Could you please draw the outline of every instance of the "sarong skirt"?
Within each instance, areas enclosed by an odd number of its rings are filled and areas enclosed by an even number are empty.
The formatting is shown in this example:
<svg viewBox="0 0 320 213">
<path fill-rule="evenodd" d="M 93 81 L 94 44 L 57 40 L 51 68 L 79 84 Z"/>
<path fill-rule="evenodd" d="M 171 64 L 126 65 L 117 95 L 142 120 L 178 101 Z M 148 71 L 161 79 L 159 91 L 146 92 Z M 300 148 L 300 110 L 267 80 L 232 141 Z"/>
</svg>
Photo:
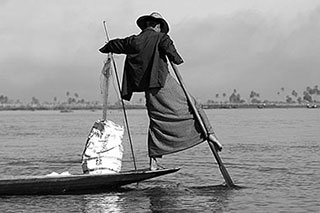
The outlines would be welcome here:
<svg viewBox="0 0 320 213">
<path fill-rule="evenodd" d="M 190 148 L 204 141 L 207 136 L 201 132 L 200 126 L 194 115 L 180 84 L 170 75 L 168 74 L 164 88 L 158 88 L 150 89 L 145 92 L 146 98 L 146 106 L 150 120 L 148 134 L 148 151 L 150 157 L 159 157 L 163 155 L 170 154 Z M 195 104 L 206 128 L 208 133 L 213 133 L 212 128 L 204 112 L 196 102 L 194 98 L 193 99 Z"/>
</svg>

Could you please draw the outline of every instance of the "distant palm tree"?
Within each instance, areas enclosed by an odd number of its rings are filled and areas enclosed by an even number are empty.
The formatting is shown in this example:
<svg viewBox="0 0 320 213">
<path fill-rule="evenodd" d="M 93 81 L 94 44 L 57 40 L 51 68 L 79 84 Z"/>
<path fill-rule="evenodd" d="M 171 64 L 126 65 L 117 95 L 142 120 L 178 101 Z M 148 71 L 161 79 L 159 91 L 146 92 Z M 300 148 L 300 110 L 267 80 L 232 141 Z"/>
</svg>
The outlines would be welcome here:
<svg viewBox="0 0 320 213">
<path fill-rule="evenodd" d="M 302 102 L 302 98 L 300 97 L 298 97 L 297 100 L 299 104 Z"/>
<path fill-rule="evenodd" d="M 34 105 L 39 105 L 40 104 L 39 100 L 35 97 L 32 97 L 31 104 Z"/>
<path fill-rule="evenodd" d="M 320 90 L 317 88 L 319 88 L 318 85 L 315 86 L 316 90 L 316 96 L 320 96 Z M 317 100 L 318 102 L 318 99 Z"/>
<path fill-rule="evenodd" d="M 312 99 L 312 97 L 308 91 L 304 91 L 303 94 L 303 100 L 307 101 L 308 102 L 313 102 Z"/>
<path fill-rule="evenodd" d="M 277 92 L 277 93 L 279 97 L 279 101 L 282 102 L 285 98 L 285 93 L 284 95 L 285 88 L 283 87 L 281 87 L 279 92 Z"/>
<path fill-rule="evenodd" d="M 225 101 L 226 93 L 221 94 L 223 95 L 223 98 Z"/>
<path fill-rule="evenodd" d="M 215 96 L 217 102 L 219 102 L 219 95 L 218 92 Z"/>
<path fill-rule="evenodd" d="M 254 91 L 251 91 L 250 96 L 249 94 L 249 98 L 251 99 L 250 102 L 254 103 L 252 102 L 257 102 L 260 100 L 256 99 L 260 97 L 260 94 Z"/>
<path fill-rule="evenodd" d="M 291 94 L 295 97 L 299 96 L 298 95 L 298 94 L 294 89 Z"/>
<path fill-rule="evenodd" d="M 79 97 L 78 93 L 74 93 L 75 99 L 74 97 L 74 102 L 78 102 L 79 98 Z"/>
<path fill-rule="evenodd" d="M 318 89 L 318 85 L 315 85 L 313 89 L 311 89 L 310 93 L 312 96 L 314 101 L 317 101 L 317 96 L 320 95 L 320 90 Z"/>
</svg>

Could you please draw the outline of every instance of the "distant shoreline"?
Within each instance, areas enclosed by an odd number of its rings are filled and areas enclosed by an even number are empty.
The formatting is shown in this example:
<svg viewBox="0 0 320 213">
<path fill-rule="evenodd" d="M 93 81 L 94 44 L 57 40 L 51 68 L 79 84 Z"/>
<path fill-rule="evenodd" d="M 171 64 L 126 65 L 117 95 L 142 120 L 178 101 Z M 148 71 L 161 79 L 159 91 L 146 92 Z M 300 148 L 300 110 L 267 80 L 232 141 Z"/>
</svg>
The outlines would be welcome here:
<svg viewBox="0 0 320 213">
<path fill-rule="evenodd" d="M 319 108 L 317 104 L 296 104 L 278 103 L 272 103 L 264 104 L 266 103 L 248 104 L 240 104 L 229 103 L 225 104 L 213 104 L 207 105 L 209 104 L 203 105 L 202 104 L 202 108 L 207 109 L 227 109 L 246 108 L 257 108 L 261 109 L 266 108 Z"/>
<path fill-rule="evenodd" d="M 85 105 L 87 106 L 79 105 L 59 105 L 55 106 L 33 105 L 34 106 L 28 105 L 9 105 L 3 106 L 5 105 L 0 106 L 0 111 L 21 111 L 52 110 L 64 112 L 70 112 L 76 110 L 89 110 L 93 111 L 98 110 L 102 110 L 102 106 L 98 105 Z M 215 104 L 203 104 L 201 105 L 203 109 L 234 109 L 241 108 L 239 109 L 254 108 L 262 109 L 267 108 L 320 108 L 318 104 L 288 104 L 284 103 L 252 104 L 246 104 L 224 103 L 217 103 Z M 128 105 L 124 105 L 126 109 L 146 109 L 145 105 Z M 122 109 L 122 106 L 116 105 L 110 105 L 107 109 L 113 110 L 117 110 Z"/>
</svg>

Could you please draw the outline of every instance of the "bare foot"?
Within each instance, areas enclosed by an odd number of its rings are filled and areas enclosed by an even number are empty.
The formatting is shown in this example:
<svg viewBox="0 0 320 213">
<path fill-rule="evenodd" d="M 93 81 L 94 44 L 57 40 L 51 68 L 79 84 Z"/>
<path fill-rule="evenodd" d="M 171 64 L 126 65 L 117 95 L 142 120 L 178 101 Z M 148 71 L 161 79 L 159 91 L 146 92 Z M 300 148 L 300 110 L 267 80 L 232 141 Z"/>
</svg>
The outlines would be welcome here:
<svg viewBox="0 0 320 213">
<path fill-rule="evenodd" d="M 150 170 L 153 171 L 157 170 L 158 168 L 158 166 L 156 158 L 150 158 Z"/>
<path fill-rule="evenodd" d="M 208 139 L 209 140 L 214 143 L 214 144 L 218 151 L 221 151 L 222 150 L 222 146 L 217 138 L 214 134 L 209 134 Z"/>
<path fill-rule="evenodd" d="M 166 168 L 158 164 L 158 162 L 156 158 L 152 157 L 151 159 L 150 157 L 150 170 L 152 171 L 164 169 Z"/>
</svg>

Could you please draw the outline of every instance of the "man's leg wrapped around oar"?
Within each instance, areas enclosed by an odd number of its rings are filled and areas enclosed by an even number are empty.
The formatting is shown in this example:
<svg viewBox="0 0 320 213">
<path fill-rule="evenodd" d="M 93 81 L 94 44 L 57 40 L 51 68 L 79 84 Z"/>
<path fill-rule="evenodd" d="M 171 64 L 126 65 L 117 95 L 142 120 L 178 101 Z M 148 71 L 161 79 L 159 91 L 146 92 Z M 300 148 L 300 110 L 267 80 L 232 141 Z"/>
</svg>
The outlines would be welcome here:
<svg viewBox="0 0 320 213">
<path fill-rule="evenodd" d="M 168 75 L 166 81 L 165 86 L 162 88 L 149 89 L 146 93 L 146 103 L 150 120 L 148 136 L 148 143 L 150 162 L 152 168 L 156 167 L 156 160 L 153 158 L 158 158 L 164 155 L 173 153 L 187 149 L 192 147 L 209 139 L 218 141 L 214 137 L 214 131 L 203 109 L 197 104 L 197 109 L 204 122 L 204 124 L 208 134 L 203 134 L 198 122 L 195 117 L 186 97 L 178 82 L 170 75 Z"/>
</svg>

